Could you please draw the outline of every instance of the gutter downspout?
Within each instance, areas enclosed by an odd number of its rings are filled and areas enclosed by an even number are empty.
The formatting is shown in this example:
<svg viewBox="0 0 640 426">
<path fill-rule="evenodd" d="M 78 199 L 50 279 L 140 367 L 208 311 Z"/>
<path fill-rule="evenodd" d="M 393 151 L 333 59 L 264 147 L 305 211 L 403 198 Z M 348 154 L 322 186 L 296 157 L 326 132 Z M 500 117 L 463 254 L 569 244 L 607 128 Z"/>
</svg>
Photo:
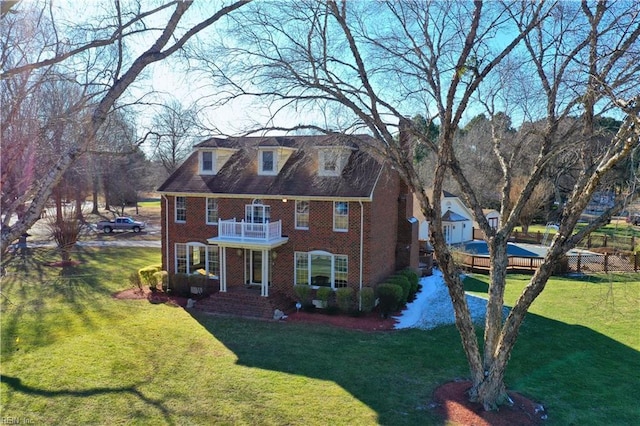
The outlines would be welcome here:
<svg viewBox="0 0 640 426">
<path fill-rule="evenodd" d="M 362 300 L 363 278 L 363 247 L 364 235 L 363 237 L 364 219 L 363 205 L 362 201 L 359 201 L 360 209 L 360 251 L 359 256 L 360 254 L 359 271 L 359 289 L 360 289 L 358 298 L 359 308 L 360 312 L 362 309 Z"/>
<path fill-rule="evenodd" d="M 164 198 L 165 202 L 165 249 L 166 269 L 168 273 L 170 268 L 169 253 L 169 249 L 168 226 L 168 199 L 165 194 L 162 194 L 162 198 Z M 167 276 L 167 293 L 169 290 L 170 280 Z"/>
</svg>

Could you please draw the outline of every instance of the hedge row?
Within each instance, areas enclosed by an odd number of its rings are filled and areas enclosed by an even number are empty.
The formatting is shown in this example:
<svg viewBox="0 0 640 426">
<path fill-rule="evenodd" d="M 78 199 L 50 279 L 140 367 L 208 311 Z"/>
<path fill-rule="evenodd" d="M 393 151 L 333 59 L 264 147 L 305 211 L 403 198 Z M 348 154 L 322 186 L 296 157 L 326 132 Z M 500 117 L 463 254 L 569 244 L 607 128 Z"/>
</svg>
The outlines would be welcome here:
<svg viewBox="0 0 640 426">
<path fill-rule="evenodd" d="M 390 313 L 395 312 L 402 308 L 406 303 L 413 300 L 418 290 L 419 277 L 416 272 L 410 269 L 404 269 L 389 277 L 382 283 L 377 286 L 377 295 L 379 302 L 379 307 L 381 315 L 386 318 Z"/>
<path fill-rule="evenodd" d="M 356 293 L 352 287 L 344 287 L 334 290 L 329 287 L 321 287 L 316 290 L 314 296 L 314 289 L 308 285 L 294 285 L 294 291 L 301 305 L 303 310 L 310 311 L 315 310 L 312 300 L 315 299 L 320 300 L 325 307 L 327 312 L 331 313 L 336 312 L 341 312 L 351 314 L 356 314 L 360 312 L 371 312 L 375 305 L 375 293 L 372 287 L 364 287 Z"/>
</svg>

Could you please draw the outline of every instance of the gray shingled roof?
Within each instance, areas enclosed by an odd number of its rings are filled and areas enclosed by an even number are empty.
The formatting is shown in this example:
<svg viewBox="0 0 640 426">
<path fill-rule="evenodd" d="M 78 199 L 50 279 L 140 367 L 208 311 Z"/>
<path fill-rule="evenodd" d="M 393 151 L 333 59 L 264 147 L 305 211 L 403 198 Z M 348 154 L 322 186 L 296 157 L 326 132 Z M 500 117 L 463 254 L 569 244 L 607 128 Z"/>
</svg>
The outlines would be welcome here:
<svg viewBox="0 0 640 426">
<path fill-rule="evenodd" d="M 195 145 L 196 150 L 186 160 L 157 190 L 164 193 L 199 194 L 219 194 L 281 196 L 293 197 L 297 196 L 343 198 L 365 198 L 371 195 L 381 172 L 382 164 L 358 146 L 374 143 L 374 139 L 368 136 L 321 135 L 315 136 L 259 137 L 212 138 Z M 318 147 L 345 146 L 352 148 L 348 162 L 340 176 L 334 177 L 318 176 Z M 268 176 L 258 175 L 258 147 L 266 146 L 293 148 L 295 149 L 277 176 Z M 216 148 L 214 147 L 238 149 L 216 175 L 199 175 L 198 170 L 198 148 Z"/>
</svg>

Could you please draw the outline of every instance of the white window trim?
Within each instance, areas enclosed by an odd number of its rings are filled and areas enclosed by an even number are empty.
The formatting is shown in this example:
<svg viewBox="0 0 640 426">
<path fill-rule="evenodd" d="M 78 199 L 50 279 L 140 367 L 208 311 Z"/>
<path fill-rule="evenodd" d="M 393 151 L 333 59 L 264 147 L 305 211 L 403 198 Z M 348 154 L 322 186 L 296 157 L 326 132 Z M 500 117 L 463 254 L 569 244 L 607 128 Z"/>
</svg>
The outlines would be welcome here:
<svg viewBox="0 0 640 426">
<path fill-rule="evenodd" d="M 295 224 L 294 225 L 295 229 L 302 230 L 309 230 L 310 222 L 310 201 L 308 200 L 295 200 L 295 207 L 294 205 L 295 211 L 295 221 L 294 219 Z M 308 207 L 306 212 L 307 218 L 307 225 L 305 226 L 300 226 L 298 223 L 298 218 L 300 213 L 298 211 L 298 203 L 301 202 L 306 202 Z"/>
<path fill-rule="evenodd" d="M 209 200 L 214 200 L 216 205 L 216 209 L 215 210 L 217 214 L 215 215 L 219 218 L 217 198 L 211 197 L 206 197 L 205 202 L 205 223 L 208 225 L 218 225 L 218 220 L 211 222 L 209 220 L 209 211 L 210 213 L 209 206 Z"/>
<path fill-rule="evenodd" d="M 333 177 L 341 175 L 342 170 L 342 156 L 340 152 L 334 149 L 328 149 L 320 149 L 318 153 L 319 157 L 318 158 L 318 174 L 321 176 Z M 335 157 L 336 164 L 335 165 L 335 170 L 326 170 L 327 155 L 330 154 Z"/>
<path fill-rule="evenodd" d="M 215 150 L 203 150 L 199 152 L 198 159 L 199 174 L 204 175 L 215 175 L 217 172 L 216 168 L 216 164 L 217 158 Z M 203 169 L 203 155 L 206 151 L 206 153 L 211 153 L 212 157 L 212 168 L 211 170 L 207 170 Z"/>
<path fill-rule="evenodd" d="M 187 202 L 187 198 L 183 196 L 175 196 L 174 199 L 174 222 L 177 223 L 186 223 L 186 217 L 187 205 L 186 207 Z M 184 220 L 180 219 L 179 221 L 178 216 L 178 198 L 180 198 L 184 199 L 184 204 L 185 202 L 184 208 L 185 214 L 185 218 Z"/>
<path fill-rule="evenodd" d="M 298 255 L 307 255 L 307 282 L 310 287 L 314 289 L 320 288 L 320 286 L 311 285 L 312 278 L 311 273 L 312 264 L 311 260 L 311 256 L 316 255 L 326 256 L 331 257 L 331 265 L 330 288 L 334 291 L 341 287 L 335 287 L 336 275 L 336 257 L 345 257 L 347 264 L 347 268 L 346 272 L 347 276 L 347 283 L 348 281 L 348 255 L 336 254 L 321 250 L 316 250 L 309 252 L 294 251 L 294 285 L 297 285 L 297 263 L 296 263 Z"/>
<path fill-rule="evenodd" d="M 270 222 L 271 207 L 270 205 L 262 204 L 262 200 L 254 200 L 252 204 L 245 205 L 245 218 L 244 220 L 248 223 L 265 224 Z M 261 221 L 257 222 L 256 223 L 255 219 L 260 217 Z M 256 214 L 257 211 L 260 214 Z"/>
<path fill-rule="evenodd" d="M 277 175 L 278 171 L 278 157 L 276 149 L 260 149 L 258 158 L 259 174 L 262 175 Z M 273 156 L 273 170 L 263 170 L 263 156 L 265 152 L 271 152 Z"/>
<path fill-rule="evenodd" d="M 349 202 L 343 201 L 334 201 L 333 204 L 333 231 L 336 232 L 348 232 L 349 226 Z M 339 203 L 344 203 L 342 202 L 346 203 L 347 206 L 346 221 L 347 219 L 346 228 L 336 228 L 336 216 L 337 218 L 336 209 L 336 204 Z M 344 215 L 339 215 L 342 216 L 346 216 Z"/>
<path fill-rule="evenodd" d="M 205 266 L 206 277 L 210 279 L 219 279 L 219 270 L 216 275 L 209 271 L 210 251 L 218 250 L 218 270 L 220 267 L 220 258 L 219 247 L 205 244 L 198 242 L 189 242 L 185 243 L 174 243 L 174 272 L 178 274 L 178 247 L 183 246 L 185 250 L 186 259 L 186 274 L 191 275 L 197 274 L 198 272 L 189 270 L 190 264 L 190 247 L 194 247 L 205 248 L 205 258 L 204 262 Z"/>
</svg>

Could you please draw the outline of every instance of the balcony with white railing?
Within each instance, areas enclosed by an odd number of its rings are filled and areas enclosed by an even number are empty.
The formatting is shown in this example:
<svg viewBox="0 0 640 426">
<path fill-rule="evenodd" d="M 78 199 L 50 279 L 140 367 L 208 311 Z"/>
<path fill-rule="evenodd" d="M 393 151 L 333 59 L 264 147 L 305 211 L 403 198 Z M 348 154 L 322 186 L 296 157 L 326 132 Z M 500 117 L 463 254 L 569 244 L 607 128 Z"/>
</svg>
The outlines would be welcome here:
<svg viewBox="0 0 640 426">
<path fill-rule="evenodd" d="M 282 236 L 282 223 L 280 220 L 272 222 L 262 223 L 256 223 L 248 222 L 244 220 L 238 221 L 234 218 L 225 220 L 219 219 L 218 224 L 218 237 L 208 239 L 210 243 L 221 245 L 237 247 L 259 246 L 264 247 L 275 247 L 288 241 L 287 237 Z"/>
</svg>

